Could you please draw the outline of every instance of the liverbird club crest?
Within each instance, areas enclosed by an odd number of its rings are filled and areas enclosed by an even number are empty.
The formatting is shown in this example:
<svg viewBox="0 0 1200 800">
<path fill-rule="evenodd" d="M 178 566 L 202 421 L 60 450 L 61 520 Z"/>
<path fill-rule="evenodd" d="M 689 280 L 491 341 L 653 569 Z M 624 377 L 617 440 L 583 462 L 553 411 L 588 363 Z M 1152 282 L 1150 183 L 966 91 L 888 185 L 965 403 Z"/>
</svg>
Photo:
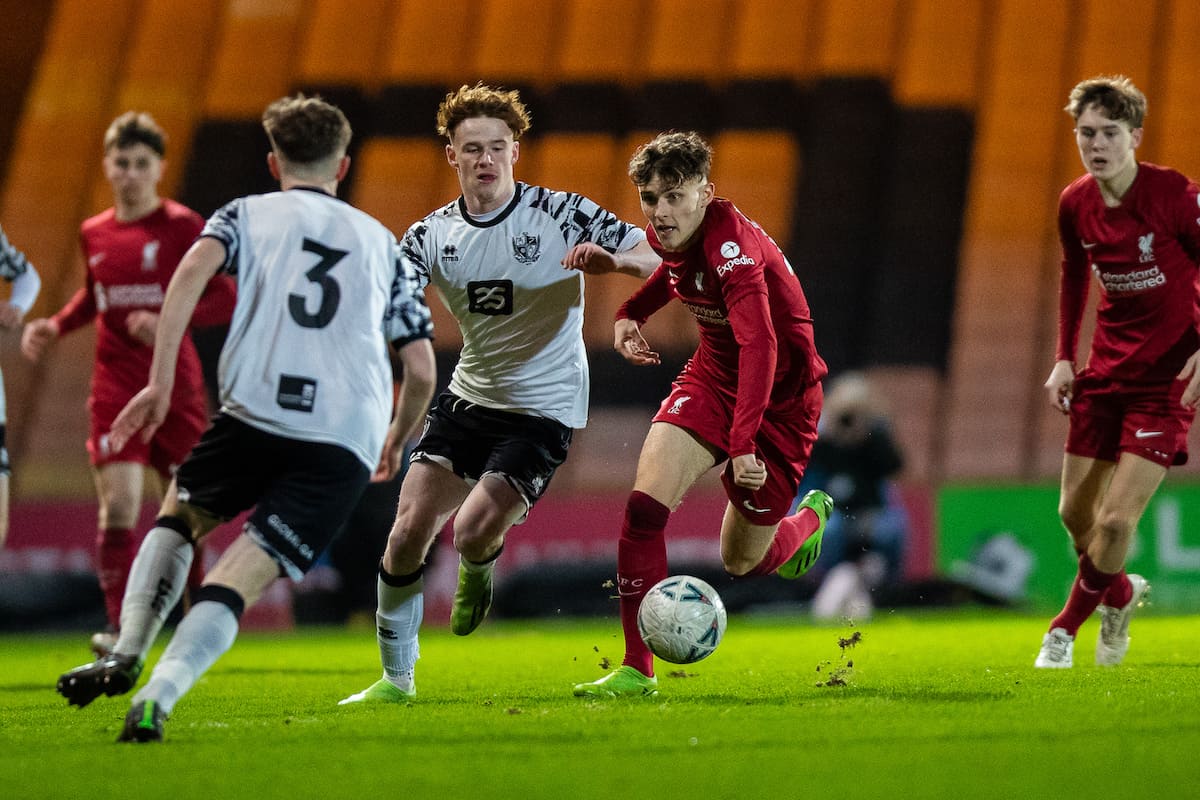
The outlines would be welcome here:
<svg viewBox="0 0 1200 800">
<path fill-rule="evenodd" d="M 520 262 L 526 264 L 530 264 L 538 260 L 540 256 L 540 236 L 524 233 L 512 239 L 514 257 Z"/>
</svg>

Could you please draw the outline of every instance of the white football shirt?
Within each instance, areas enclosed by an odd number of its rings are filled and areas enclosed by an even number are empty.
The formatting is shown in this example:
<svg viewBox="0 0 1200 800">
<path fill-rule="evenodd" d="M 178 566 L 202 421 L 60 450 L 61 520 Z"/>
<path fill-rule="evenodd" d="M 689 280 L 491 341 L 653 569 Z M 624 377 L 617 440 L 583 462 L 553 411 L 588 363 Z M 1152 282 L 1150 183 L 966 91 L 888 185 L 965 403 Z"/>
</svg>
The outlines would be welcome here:
<svg viewBox="0 0 1200 800">
<path fill-rule="evenodd" d="M 223 269 L 237 279 L 237 301 L 219 366 L 222 410 L 254 427 L 298 440 L 331 443 L 350 449 L 372 470 L 377 465 L 393 407 L 392 375 L 385 342 L 400 345 L 432 335 L 432 324 L 418 282 L 402 263 L 395 235 L 373 217 L 319 190 L 301 188 L 235 199 L 211 216 L 201 234 L 221 241 L 227 250 Z"/>
<path fill-rule="evenodd" d="M 570 248 L 582 242 L 596 243 L 610 252 L 625 252 L 646 239 L 644 233 L 582 195 L 518 183 L 512 201 L 497 214 L 480 221 L 467 215 L 462 197 L 412 225 L 402 239 L 402 258 L 424 286 L 433 283 L 461 328 L 464 343 L 448 388 L 460 397 L 486 407 L 551 418 L 570 428 L 583 428 L 587 422 L 589 377 L 587 357 L 582 335 L 584 297 L 582 273 L 564 269 L 561 262 Z"/>
</svg>

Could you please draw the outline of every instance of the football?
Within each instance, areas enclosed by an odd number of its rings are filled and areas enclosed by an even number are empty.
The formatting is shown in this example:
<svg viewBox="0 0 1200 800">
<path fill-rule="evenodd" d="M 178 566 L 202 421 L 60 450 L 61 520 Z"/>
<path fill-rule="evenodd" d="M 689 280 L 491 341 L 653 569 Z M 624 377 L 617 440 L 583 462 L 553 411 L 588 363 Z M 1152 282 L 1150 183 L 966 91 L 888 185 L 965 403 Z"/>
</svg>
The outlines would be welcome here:
<svg viewBox="0 0 1200 800">
<path fill-rule="evenodd" d="M 707 582 L 692 576 L 679 575 L 666 578 L 653 586 L 644 597 L 640 605 L 637 619 L 640 635 L 654 655 L 665 661 L 678 664 L 692 663 L 704 659 L 714 651 L 722 639 L 727 623 L 727 614 L 720 596 Z"/>
</svg>

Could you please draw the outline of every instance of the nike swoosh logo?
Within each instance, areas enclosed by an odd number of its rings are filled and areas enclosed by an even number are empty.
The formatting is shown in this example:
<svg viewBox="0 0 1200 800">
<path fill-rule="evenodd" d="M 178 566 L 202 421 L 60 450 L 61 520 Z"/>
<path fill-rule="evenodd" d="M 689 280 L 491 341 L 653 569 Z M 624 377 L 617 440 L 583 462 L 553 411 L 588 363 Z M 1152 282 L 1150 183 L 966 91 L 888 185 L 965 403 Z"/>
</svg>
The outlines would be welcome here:
<svg viewBox="0 0 1200 800">
<path fill-rule="evenodd" d="M 755 513 L 766 513 L 771 510 L 769 507 L 765 508 L 758 508 L 754 506 L 747 500 L 743 500 L 743 506 L 749 510 Z"/>
<path fill-rule="evenodd" d="M 1160 436 L 1164 433 L 1161 431 L 1146 431 L 1142 429 L 1138 429 L 1134 434 L 1136 439 L 1144 439 Z"/>
<path fill-rule="evenodd" d="M 1097 246 L 1098 243 L 1094 242 L 1088 242 L 1081 239 L 1081 245 L 1085 250 L 1089 250 Z"/>
</svg>

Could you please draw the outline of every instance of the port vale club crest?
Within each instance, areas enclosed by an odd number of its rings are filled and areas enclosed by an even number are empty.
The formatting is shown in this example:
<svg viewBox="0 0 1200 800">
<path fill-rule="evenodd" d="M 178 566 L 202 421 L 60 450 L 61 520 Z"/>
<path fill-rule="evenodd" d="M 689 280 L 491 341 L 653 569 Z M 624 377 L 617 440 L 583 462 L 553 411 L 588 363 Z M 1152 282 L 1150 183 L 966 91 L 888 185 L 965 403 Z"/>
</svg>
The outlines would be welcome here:
<svg viewBox="0 0 1200 800">
<path fill-rule="evenodd" d="M 531 264 L 538 260 L 540 256 L 540 236 L 532 235 L 525 232 L 518 236 L 514 236 L 512 240 L 514 257 L 520 262 L 526 264 Z"/>
</svg>

